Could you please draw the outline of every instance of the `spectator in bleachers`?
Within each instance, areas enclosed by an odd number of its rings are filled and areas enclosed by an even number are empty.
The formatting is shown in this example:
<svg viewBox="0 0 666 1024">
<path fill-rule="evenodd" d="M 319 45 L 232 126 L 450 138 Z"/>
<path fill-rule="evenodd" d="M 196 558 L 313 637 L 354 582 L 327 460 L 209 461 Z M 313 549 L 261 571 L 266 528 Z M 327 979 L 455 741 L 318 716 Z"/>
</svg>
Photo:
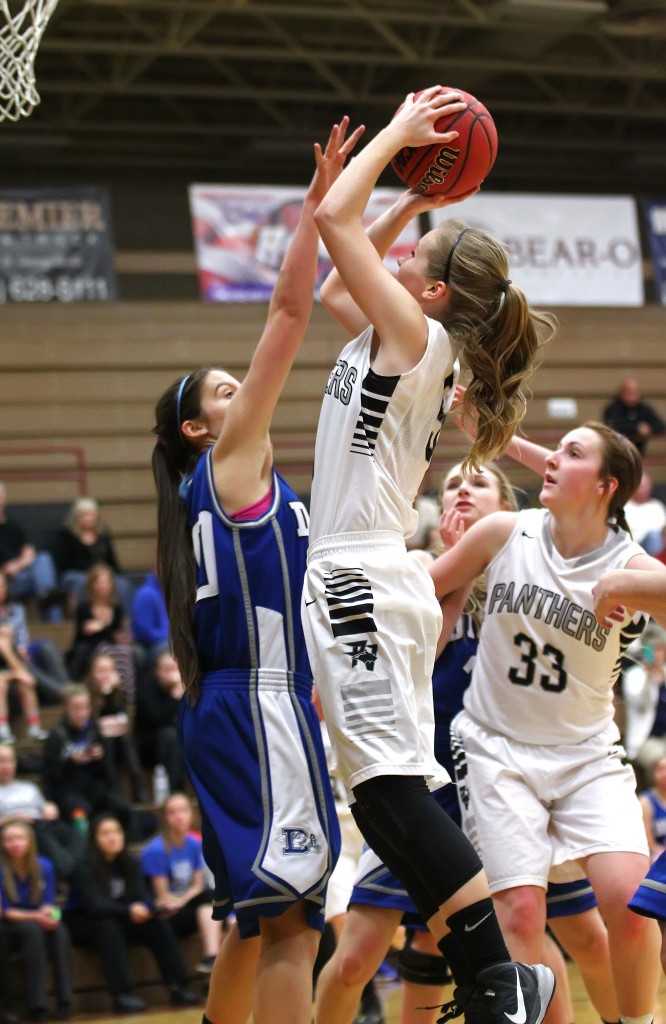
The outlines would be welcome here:
<svg viewBox="0 0 666 1024">
<path fill-rule="evenodd" d="M 0 826 L 12 819 L 19 819 L 31 825 L 34 829 L 39 853 L 52 861 L 58 878 L 69 879 L 85 853 L 85 841 L 73 827 L 60 819 L 57 804 L 47 800 L 35 782 L 16 778 L 17 761 L 14 749 L 8 745 L 0 745 Z"/>
<path fill-rule="evenodd" d="M 7 500 L 7 492 L 5 484 L 0 481 L 0 568 L 8 579 L 11 597 L 20 600 L 34 597 L 37 601 L 41 616 L 45 621 L 62 621 L 63 615 L 59 602 L 56 569 L 53 558 L 48 551 L 37 551 L 29 541 L 21 524 L 7 516 L 6 504 Z"/>
<path fill-rule="evenodd" d="M 154 572 L 150 572 L 135 592 L 131 609 L 131 629 L 134 642 L 139 645 L 144 655 L 142 664 L 148 664 L 169 645 L 169 623 L 164 595 L 157 576 Z"/>
<path fill-rule="evenodd" d="M 202 958 L 196 969 L 202 973 L 211 973 L 222 936 L 221 922 L 212 919 L 213 890 L 206 887 L 204 879 L 204 863 L 201 839 L 192 834 L 193 820 L 191 800 L 183 793 L 172 793 L 162 807 L 163 828 L 161 834 L 153 838 L 141 853 L 142 870 L 151 885 L 156 909 L 165 917 L 179 939 L 198 931 L 202 945 Z"/>
<path fill-rule="evenodd" d="M 125 835 L 121 824 L 113 815 L 103 814 L 92 822 L 89 860 L 78 871 L 65 915 L 74 943 L 97 950 L 108 988 L 113 998 L 114 1010 L 121 1013 L 139 1013 L 147 1008 L 145 1001 L 132 994 L 132 981 L 129 966 L 128 945 L 141 945 L 149 948 L 157 962 L 162 980 L 168 990 L 171 1004 L 175 1006 L 192 1006 L 199 1002 L 198 997 L 185 986 L 187 971 L 175 934 L 166 921 L 156 914 L 153 901 L 137 859 L 127 850 Z"/>
<path fill-rule="evenodd" d="M 28 1008 L 28 1018 L 32 1021 L 42 1021 L 48 1018 L 47 981 L 47 951 L 53 966 L 57 998 L 56 1018 L 62 1020 L 68 1019 L 72 1000 L 72 987 L 69 932 L 62 921 L 60 909 L 56 906 L 55 893 L 56 879 L 54 867 L 48 858 L 38 856 L 34 832 L 28 823 L 11 819 L 0 828 L 0 863 L 2 875 L 0 892 L 3 919 L 7 930 L 10 948 L 21 950 L 23 961 L 24 993 Z"/>
<path fill-rule="evenodd" d="M 132 583 L 123 573 L 117 557 L 111 532 L 102 522 L 97 501 L 90 497 L 81 497 L 74 502 L 62 528 L 58 531 L 54 540 L 53 550 L 61 587 L 70 598 L 73 608 L 85 595 L 89 570 L 98 563 L 104 563 L 115 572 L 118 598 L 126 614 L 130 612 L 132 596 Z"/>
<path fill-rule="evenodd" d="M 30 739 L 40 741 L 46 738 L 46 732 L 42 729 L 39 706 L 36 693 L 36 680 L 16 652 L 14 645 L 14 636 L 12 626 L 3 623 L 0 627 L 0 743 L 14 743 L 15 739 L 9 724 L 9 706 L 8 697 L 9 687 L 12 682 L 16 685 L 21 706 L 27 725 L 27 734 Z"/>
<path fill-rule="evenodd" d="M 95 814 L 105 811 L 115 813 L 127 830 L 132 824 L 131 807 L 119 792 L 118 780 L 113 771 L 113 765 L 106 746 L 106 741 L 93 717 L 90 693 L 84 685 L 71 684 L 63 693 L 64 713 L 62 720 L 48 734 L 44 749 L 44 787 L 47 795 L 57 803 L 64 820 L 89 819 Z"/>
<path fill-rule="evenodd" d="M 661 500 L 653 496 L 653 482 L 649 474 L 644 470 L 638 489 L 625 506 L 625 516 L 634 540 L 638 542 L 648 554 L 656 556 L 663 550 L 663 531 L 666 524 L 666 507 Z"/>
<path fill-rule="evenodd" d="M 662 420 L 652 405 L 643 401 L 642 393 L 638 380 L 634 377 L 627 377 L 621 383 L 618 393 L 603 411 L 603 423 L 630 439 L 641 454 L 645 455 L 648 439 L 652 436 L 663 434 L 665 427 Z"/>
<path fill-rule="evenodd" d="M 185 780 L 184 764 L 177 734 L 177 720 L 178 706 L 184 691 L 182 680 L 176 661 L 169 651 L 164 651 L 156 657 L 154 666 L 144 673 L 137 691 L 136 714 L 134 727 L 141 763 L 148 769 L 162 764 L 166 769 L 171 793 L 183 788 Z"/>
<path fill-rule="evenodd" d="M 28 629 L 24 604 L 10 601 L 7 580 L 4 573 L 0 570 L 0 625 L 6 625 L 12 628 L 12 641 L 14 652 L 24 665 L 28 672 L 36 678 L 38 694 L 46 703 L 56 703 L 60 701 L 62 688 L 70 679 L 60 652 L 52 641 L 46 638 L 31 641 Z"/>
<path fill-rule="evenodd" d="M 114 769 L 121 765 L 125 768 L 131 784 L 133 801 L 146 802 L 148 798 L 143 781 L 143 776 L 135 739 L 132 729 L 132 708 L 126 697 L 116 662 L 111 654 L 99 652 L 94 654 L 88 672 L 87 683 L 91 694 L 93 715 L 102 734 L 107 741 L 107 748 L 114 762 Z"/>
<path fill-rule="evenodd" d="M 87 674 L 94 653 L 101 651 L 112 654 L 118 666 L 127 700 L 133 703 L 135 684 L 134 660 L 127 618 L 122 606 L 116 597 L 114 572 L 105 563 L 97 563 L 87 572 L 86 597 L 78 603 L 75 615 L 75 633 L 72 644 L 65 655 L 65 661 L 73 679 L 79 681 Z"/>
</svg>

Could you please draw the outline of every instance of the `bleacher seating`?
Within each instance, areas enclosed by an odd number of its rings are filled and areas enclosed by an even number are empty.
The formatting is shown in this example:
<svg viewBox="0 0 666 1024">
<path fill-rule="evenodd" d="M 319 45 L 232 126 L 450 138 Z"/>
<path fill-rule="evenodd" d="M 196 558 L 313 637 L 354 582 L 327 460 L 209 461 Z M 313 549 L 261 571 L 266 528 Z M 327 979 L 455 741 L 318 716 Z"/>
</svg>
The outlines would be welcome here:
<svg viewBox="0 0 666 1024">
<path fill-rule="evenodd" d="M 204 363 L 221 366 L 242 378 L 267 315 L 266 306 L 165 302 L 17 306 L 8 305 L 3 312 L 3 374 L 0 380 L 0 437 L 4 444 L 44 443 L 81 446 L 87 465 L 87 490 L 101 502 L 103 515 L 117 539 L 120 558 L 126 570 L 142 571 L 152 566 L 155 534 L 155 505 L 150 465 L 152 413 L 155 399 L 174 377 Z M 597 417 L 624 375 L 637 374 L 646 396 L 666 418 L 666 309 L 654 305 L 639 309 L 559 309 L 560 336 L 549 348 L 535 380 L 525 423 L 526 434 L 551 440 L 577 422 Z M 305 497 L 309 491 L 316 420 L 326 379 L 344 339 L 339 328 L 320 305 L 316 305 L 307 337 L 277 410 L 273 432 L 277 466 Z M 10 469 L 10 502 L 70 502 L 79 492 L 72 478 L 41 480 L 24 478 L 14 462 L 0 454 L 0 478 Z M 454 426 L 447 422 L 426 486 L 436 487 L 444 466 L 463 449 Z M 666 484 L 666 437 L 651 442 L 648 461 L 657 484 Z M 548 400 L 555 397 L 575 398 L 579 409 L 576 421 L 550 417 Z M 56 455 L 26 458 L 26 466 L 56 467 L 65 463 Z M 513 469 L 517 484 L 534 487 L 528 472 Z"/>
<path fill-rule="evenodd" d="M 0 434 L 6 453 L 0 453 L 0 478 L 8 482 L 12 509 L 40 545 L 82 490 L 81 478 L 72 472 L 69 454 L 52 450 L 23 455 L 21 445 L 80 447 L 87 469 L 83 486 L 100 501 L 104 518 L 112 530 L 124 568 L 140 574 L 154 564 L 155 504 L 150 466 L 152 413 L 155 399 L 174 377 L 202 364 L 219 365 L 242 378 L 262 328 L 266 306 L 165 303 L 5 306 L 3 330 L 3 374 L 0 378 Z M 576 423 L 598 417 L 623 376 L 637 375 L 647 397 L 666 419 L 666 310 L 652 305 L 643 309 L 559 309 L 560 333 L 533 382 L 533 395 L 525 422 L 525 433 L 548 444 Z M 273 434 L 277 467 L 305 497 L 309 490 L 316 421 L 326 380 L 344 339 L 323 308 L 316 306 L 309 333 L 276 413 Z M 108 1011 L 110 1004 L 95 955 L 78 950 L 75 957 L 76 1013 Z M 425 485 L 435 489 L 446 466 L 467 449 L 453 424 L 448 422 Z M 143 949 L 132 955 L 138 992 L 152 1002 L 165 1002 L 153 960 Z M 650 442 L 648 464 L 659 491 L 666 486 L 666 437 Z M 50 636 L 63 651 L 71 639 L 71 622 L 58 626 L 34 623 L 34 635 Z M 578 413 L 574 420 L 551 418 L 547 401 L 557 398 L 575 398 Z M 534 491 L 533 475 L 512 465 L 512 477 L 518 485 Z M 198 937 L 194 936 L 183 945 L 190 969 L 199 957 Z M 19 753 L 35 751 L 16 720 Z M 44 725 L 50 728 L 60 715 L 60 708 L 44 708 Z M 7 445 L 20 450 L 17 455 L 6 454 Z"/>
</svg>

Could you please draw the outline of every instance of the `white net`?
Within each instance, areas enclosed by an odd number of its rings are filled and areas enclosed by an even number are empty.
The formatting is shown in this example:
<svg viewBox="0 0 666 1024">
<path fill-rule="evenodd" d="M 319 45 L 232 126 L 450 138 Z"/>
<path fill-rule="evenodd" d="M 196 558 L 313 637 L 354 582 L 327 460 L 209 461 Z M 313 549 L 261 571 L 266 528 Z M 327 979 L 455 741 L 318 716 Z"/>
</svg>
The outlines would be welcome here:
<svg viewBox="0 0 666 1024">
<path fill-rule="evenodd" d="M 36 87 L 34 65 L 39 43 L 46 26 L 59 0 L 0 0 L 0 120 L 16 121 L 29 115 L 40 100 Z"/>
</svg>

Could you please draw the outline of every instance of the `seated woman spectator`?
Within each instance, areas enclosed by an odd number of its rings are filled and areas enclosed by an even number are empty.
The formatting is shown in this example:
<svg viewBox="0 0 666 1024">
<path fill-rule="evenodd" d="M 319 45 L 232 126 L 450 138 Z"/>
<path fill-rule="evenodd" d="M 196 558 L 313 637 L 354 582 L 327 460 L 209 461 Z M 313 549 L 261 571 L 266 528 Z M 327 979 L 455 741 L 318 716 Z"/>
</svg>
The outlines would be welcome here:
<svg viewBox="0 0 666 1024">
<path fill-rule="evenodd" d="M 134 727 L 140 759 L 144 767 L 151 769 L 160 764 L 166 768 L 171 793 L 181 789 L 185 782 L 185 771 L 177 734 L 177 715 L 179 702 L 185 691 L 178 666 L 170 651 L 165 651 L 156 657 L 154 666 L 143 674 L 137 691 L 136 714 Z"/>
<path fill-rule="evenodd" d="M 127 829 L 132 821 L 131 807 L 119 793 L 118 781 L 113 771 L 113 763 L 107 749 L 107 743 L 92 715 L 91 696 L 84 685 L 70 684 L 64 691 L 64 718 L 49 732 L 44 749 L 44 787 L 48 796 L 56 802 L 64 819 L 69 822 L 74 818 L 84 821 L 103 811 L 114 812 Z"/>
<path fill-rule="evenodd" d="M 58 878 L 68 879 L 84 856 L 86 847 L 85 841 L 72 825 L 60 820 L 58 807 L 55 803 L 46 800 L 42 792 L 34 782 L 16 778 L 16 754 L 11 745 L 0 745 L 0 827 L 10 820 L 18 819 L 30 825 L 34 830 L 39 853 L 53 863 Z"/>
<path fill-rule="evenodd" d="M 148 947 L 156 960 L 163 983 L 167 987 L 171 1004 L 175 1006 L 192 1006 L 199 1002 L 198 997 L 185 986 L 187 971 L 174 931 L 155 911 L 139 862 L 126 848 L 125 834 L 119 821 L 113 815 L 103 814 L 91 824 L 89 859 L 76 875 L 65 917 L 75 945 L 96 948 L 108 988 L 113 998 L 114 1010 L 120 1013 L 139 1013 L 146 1009 L 146 1002 L 132 994 L 132 981 L 129 966 L 128 945 L 142 945 Z"/>
<path fill-rule="evenodd" d="M 57 1019 L 65 1020 L 69 1017 L 72 998 L 72 989 L 69 934 L 61 919 L 61 913 L 55 902 L 55 870 L 47 858 L 38 856 L 34 833 L 30 825 L 18 820 L 10 820 L 0 829 L 0 852 L 2 917 L 7 929 L 10 949 L 20 948 L 23 959 L 24 990 L 30 1021 L 44 1021 L 47 1017 L 47 950 L 53 965 L 57 998 Z"/>
<path fill-rule="evenodd" d="M 62 528 L 57 532 L 53 545 L 53 552 L 61 589 L 67 594 L 71 607 L 84 598 L 88 572 L 96 563 L 104 563 L 116 573 L 118 598 L 126 614 L 130 612 L 132 593 L 131 581 L 122 572 L 116 553 L 111 533 L 101 520 L 98 503 L 93 497 L 83 497 L 74 502 Z"/>
<path fill-rule="evenodd" d="M 198 931 L 201 939 L 203 956 L 196 969 L 202 973 L 211 973 L 222 936 L 221 922 L 212 919 L 213 891 L 204 885 L 204 863 L 201 839 L 192 834 L 193 818 L 191 800 L 183 793 L 172 793 L 162 808 L 163 830 L 142 850 L 141 861 L 143 872 L 152 887 L 155 907 L 168 921 L 178 937 L 184 937 Z"/>
<path fill-rule="evenodd" d="M 65 660 L 72 678 L 78 681 L 85 677 L 94 653 L 100 651 L 112 654 L 120 671 L 126 698 L 133 702 L 135 682 L 134 663 L 127 618 L 122 607 L 116 598 L 114 572 L 101 562 L 91 568 L 87 576 L 86 598 L 78 603 L 75 614 L 76 628 L 72 644 L 65 655 Z"/>
<path fill-rule="evenodd" d="M 4 573 L 0 570 L 0 625 L 8 625 L 13 630 L 12 639 L 14 651 L 29 673 L 35 677 L 39 696 L 47 703 L 59 703 L 63 685 L 69 681 L 69 675 L 59 651 L 53 642 L 43 637 L 32 642 L 28 630 L 25 607 L 21 603 L 10 601 L 7 580 Z"/>
<path fill-rule="evenodd" d="M 46 738 L 46 733 L 41 726 L 40 712 L 36 692 L 36 682 L 35 678 L 15 651 L 13 627 L 3 623 L 0 627 L 0 743 L 12 743 L 16 741 L 9 725 L 9 712 L 8 695 L 10 683 L 15 683 L 23 713 L 27 724 L 27 734 L 30 739 L 40 741 Z"/>
<path fill-rule="evenodd" d="M 169 647 L 169 623 L 164 595 L 156 573 L 150 572 L 135 592 L 131 610 L 131 628 L 134 644 L 140 648 L 143 666 L 149 666 L 157 655 Z"/>
<path fill-rule="evenodd" d="M 91 694 L 93 715 L 102 735 L 107 741 L 107 748 L 112 759 L 114 767 L 114 774 L 117 778 L 116 768 L 121 765 L 125 768 L 131 784 L 133 801 L 146 802 L 148 798 L 143 780 L 143 775 L 131 722 L 132 708 L 126 698 L 118 668 L 111 654 L 99 652 L 94 654 L 88 671 L 87 684 Z"/>
</svg>

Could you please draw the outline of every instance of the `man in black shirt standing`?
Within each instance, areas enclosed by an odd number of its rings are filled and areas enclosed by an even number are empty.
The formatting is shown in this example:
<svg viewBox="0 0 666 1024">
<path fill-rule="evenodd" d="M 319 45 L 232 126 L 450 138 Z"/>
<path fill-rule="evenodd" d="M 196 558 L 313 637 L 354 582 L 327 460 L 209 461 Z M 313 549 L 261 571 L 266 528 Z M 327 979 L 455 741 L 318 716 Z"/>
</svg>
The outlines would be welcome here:
<svg viewBox="0 0 666 1024">
<path fill-rule="evenodd" d="M 604 423 L 631 440 L 640 453 L 644 456 L 649 437 L 663 434 L 665 429 L 664 423 L 651 405 L 642 400 L 642 394 L 638 380 L 632 376 L 622 381 L 618 394 L 605 408 L 603 414 Z"/>
</svg>

